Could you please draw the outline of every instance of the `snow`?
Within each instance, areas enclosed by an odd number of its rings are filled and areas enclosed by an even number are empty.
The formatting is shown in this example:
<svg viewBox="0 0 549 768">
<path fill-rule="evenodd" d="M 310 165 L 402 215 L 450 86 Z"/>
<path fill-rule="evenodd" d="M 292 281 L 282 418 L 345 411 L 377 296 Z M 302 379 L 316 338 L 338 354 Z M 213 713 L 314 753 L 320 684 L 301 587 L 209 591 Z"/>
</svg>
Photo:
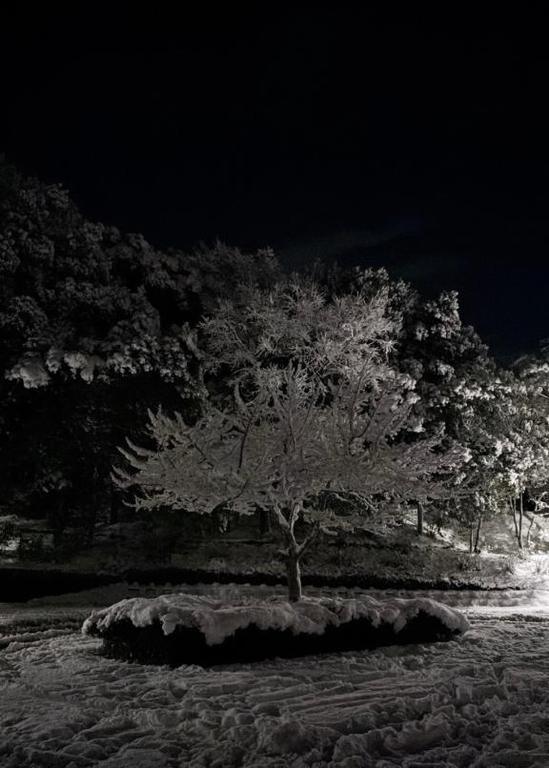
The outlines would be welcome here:
<svg viewBox="0 0 549 768">
<path fill-rule="evenodd" d="M 83 625 L 83 634 L 100 634 L 113 624 L 128 619 L 136 627 L 145 627 L 156 622 L 160 624 L 165 635 L 170 635 L 178 626 L 200 629 L 208 645 L 220 644 L 237 630 L 253 625 L 262 630 L 289 630 L 293 633 L 323 634 L 327 626 L 337 626 L 358 619 L 368 619 L 374 627 L 389 623 L 398 634 L 420 612 L 436 617 L 451 631 L 465 632 L 470 626 L 463 614 L 429 598 L 388 598 L 382 601 L 366 595 L 361 599 L 307 598 L 297 603 L 290 603 L 274 597 L 270 600 L 242 599 L 238 605 L 228 605 L 223 601 L 183 593 L 179 594 L 163 595 L 150 599 L 139 597 L 123 600 L 105 609 L 93 612 Z"/>
<path fill-rule="evenodd" d="M 548 768 L 549 756 L 549 592 L 432 593 L 427 596 L 465 612 L 472 627 L 453 641 L 420 645 L 394 646 L 367 651 L 206 668 L 191 666 L 174 669 L 115 661 L 99 655 L 100 641 L 80 634 L 79 625 L 100 600 L 100 592 L 34 601 L 32 605 L 0 605 L 0 631 L 8 642 L 0 653 L 0 765 L 4 768 L 41 768 L 45 766 L 119 768 L 237 768 L 306 768 L 396 768 Z M 174 590 L 214 601 L 269 596 L 272 587 L 194 586 Z M 344 596 L 359 600 L 409 597 L 416 599 L 417 594 L 348 591 Z M 314 598 L 334 597 L 330 590 L 309 590 Z M 116 592 L 114 587 L 104 597 L 110 600 Z"/>
</svg>

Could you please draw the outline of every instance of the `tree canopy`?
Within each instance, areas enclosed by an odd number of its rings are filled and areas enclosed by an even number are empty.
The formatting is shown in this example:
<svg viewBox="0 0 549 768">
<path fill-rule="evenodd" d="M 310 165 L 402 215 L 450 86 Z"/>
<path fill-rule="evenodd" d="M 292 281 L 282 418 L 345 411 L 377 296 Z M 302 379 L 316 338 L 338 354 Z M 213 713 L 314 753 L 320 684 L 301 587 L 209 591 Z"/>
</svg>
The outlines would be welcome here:
<svg viewBox="0 0 549 768">
<path fill-rule="evenodd" d="M 119 469 L 115 474 L 122 488 L 137 488 L 136 508 L 164 507 L 209 513 L 221 505 L 247 515 L 261 508 L 271 511 L 285 543 L 290 598 L 300 599 L 299 560 L 319 532 L 350 525 L 349 516 L 342 517 L 320 500 L 325 493 L 355 493 L 369 504 L 376 498 L 398 501 L 442 496 L 461 481 L 458 471 L 468 454 L 460 445 L 444 446 L 442 433 L 412 440 L 406 438 L 423 431 L 421 420 L 414 414 L 415 380 L 395 369 L 388 360 L 397 332 L 397 324 L 388 317 L 386 291 L 367 297 L 357 293 L 327 298 L 314 283 L 294 277 L 278 283 L 274 291 L 251 290 L 244 303 L 226 300 L 200 326 L 205 379 L 224 368 L 231 387 L 231 395 L 205 400 L 200 419 L 189 425 L 181 415 L 150 414 L 149 430 L 155 446 L 149 449 L 131 445 L 123 453 L 132 470 Z M 304 521 L 309 527 L 301 542 L 296 537 L 296 525 Z"/>
<path fill-rule="evenodd" d="M 220 243 L 186 252 L 157 249 L 141 236 L 86 219 L 63 187 L 24 177 L 8 163 L 0 162 L 0 351 L 1 507 L 5 512 L 45 518 L 60 538 L 68 527 L 79 529 L 82 541 L 91 541 L 98 522 L 118 519 L 123 497 L 112 488 L 111 469 L 127 436 L 135 447 L 147 441 L 146 414 L 150 411 L 148 454 L 130 453 L 146 493 L 139 504 L 144 511 L 159 503 L 198 511 L 229 503 L 240 513 L 268 506 L 288 522 L 293 514 L 307 537 L 316 501 L 359 492 L 370 510 L 381 508 L 387 499 L 430 504 L 438 516 L 478 531 L 485 517 L 509 512 L 519 546 L 523 546 L 523 517 L 531 529 L 545 505 L 548 465 L 547 356 L 524 359 L 508 370 L 498 368 L 479 336 L 461 320 L 457 293 L 449 291 L 425 300 L 409 283 L 391 278 L 384 269 L 345 269 L 332 265 L 315 265 L 304 275 L 286 275 L 270 249 L 247 253 Z M 145 472 L 164 473 L 154 492 Z"/>
</svg>

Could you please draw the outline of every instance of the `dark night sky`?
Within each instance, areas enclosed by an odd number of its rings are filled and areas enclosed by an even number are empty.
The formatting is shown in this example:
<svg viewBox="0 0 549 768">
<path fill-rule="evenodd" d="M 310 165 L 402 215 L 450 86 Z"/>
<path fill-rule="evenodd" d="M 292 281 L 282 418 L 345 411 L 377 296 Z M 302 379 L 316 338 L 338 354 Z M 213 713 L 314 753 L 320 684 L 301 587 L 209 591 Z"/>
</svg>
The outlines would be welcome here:
<svg viewBox="0 0 549 768">
<path fill-rule="evenodd" d="M 536 349 L 538 340 L 549 335 L 549 238 L 546 226 L 549 212 L 548 28 L 539 16 L 459 16 L 436 17 L 412 3 L 405 15 L 394 5 L 384 17 L 367 3 L 295 3 L 291 4 L 233 3 L 222 13 L 215 4 L 201 3 L 179 17 L 138 15 L 132 7 L 118 4 L 116 14 L 97 14 L 97 4 L 48 5 L 42 15 L 31 9 L 3 19 L 0 149 L 26 172 L 67 185 L 86 215 L 144 234 L 155 244 L 185 247 L 219 238 L 242 247 L 273 246 L 288 263 L 300 263 L 319 255 L 370 264 L 385 264 L 392 273 L 412 280 L 428 295 L 446 287 L 460 290 L 463 314 L 501 356 Z"/>
</svg>

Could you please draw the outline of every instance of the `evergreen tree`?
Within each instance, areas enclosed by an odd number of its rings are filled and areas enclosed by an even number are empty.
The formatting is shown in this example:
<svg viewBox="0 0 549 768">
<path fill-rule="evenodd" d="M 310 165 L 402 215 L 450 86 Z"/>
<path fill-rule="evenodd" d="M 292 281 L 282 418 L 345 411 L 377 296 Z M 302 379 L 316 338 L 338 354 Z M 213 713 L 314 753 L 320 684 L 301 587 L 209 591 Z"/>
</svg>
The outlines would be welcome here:
<svg viewBox="0 0 549 768">
<path fill-rule="evenodd" d="M 77 526 L 90 538 L 98 515 L 115 520 L 120 501 L 111 494 L 110 468 L 116 447 L 126 434 L 136 437 L 147 409 L 159 401 L 184 410 L 187 415 L 198 414 L 202 393 L 198 376 L 199 365 L 193 351 L 193 328 L 220 294 L 234 292 L 238 285 L 255 282 L 266 285 L 275 278 L 279 267 L 269 251 L 251 255 L 218 244 L 212 249 L 202 248 L 191 254 L 158 251 L 139 235 L 121 233 L 117 228 L 87 221 L 62 187 L 23 177 L 5 162 L 0 168 L 0 425 L 4 436 L 0 450 L 3 467 L 0 504 L 9 511 L 47 517 L 59 537 L 68 525 Z"/>
</svg>

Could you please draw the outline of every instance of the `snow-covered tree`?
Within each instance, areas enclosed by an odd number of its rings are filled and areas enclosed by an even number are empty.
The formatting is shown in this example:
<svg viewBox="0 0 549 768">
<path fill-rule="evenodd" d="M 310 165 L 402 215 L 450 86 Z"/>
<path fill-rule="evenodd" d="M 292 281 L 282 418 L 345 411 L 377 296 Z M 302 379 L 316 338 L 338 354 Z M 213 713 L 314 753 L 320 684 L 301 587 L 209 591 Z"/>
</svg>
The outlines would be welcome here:
<svg viewBox="0 0 549 768">
<path fill-rule="evenodd" d="M 334 293 L 356 290 L 368 297 L 382 290 L 387 297 L 388 316 L 398 324 L 397 342 L 391 351 L 390 359 L 393 366 L 416 381 L 416 391 L 419 396 L 415 409 L 423 424 L 422 438 L 444 432 L 446 438 L 457 441 L 473 453 L 477 444 L 474 432 L 468 428 L 476 422 L 469 417 L 477 406 L 482 410 L 481 400 L 470 401 L 463 393 L 482 388 L 494 377 L 495 365 L 488 354 L 488 349 L 471 326 L 466 325 L 461 318 L 458 295 L 455 291 L 444 291 L 437 297 L 427 300 L 409 283 L 391 278 L 385 269 L 363 269 L 357 267 L 345 270 L 333 266 L 320 272 L 319 280 Z M 468 509 L 464 516 L 478 524 L 476 513 L 471 517 L 472 505 L 460 499 L 458 504 L 430 504 L 439 520 L 457 515 L 462 520 L 464 509 Z M 419 500 L 415 505 L 417 509 L 417 533 L 423 532 L 424 506 Z M 469 479 L 473 462 L 468 465 Z"/>
<path fill-rule="evenodd" d="M 270 251 L 248 254 L 220 244 L 191 253 L 158 250 L 139 234 L 125 234 L 114 227 L 87 220 L 63 187 L 20 176 L 16 169 L 0 160 L 0 426 L 4 438 L 0 444 L 0 498 L 7 511 L 46 517 L 60 536 L 67 525 L 86 528 L 86 537 L 91 536 L 97 517 L 115 519 L 119 510 L 118 495 L 112 494 L 110 471 L 118 443 L 141 428 L 140 416 L 160 400 L 167 406 L 192 411 L 202 395 L 196 376 L 196 360 L 187 342 L 190 330 L 221 295 L 232 295 L 239 285 L 269 285 L 280 269 Z"/>
<path fill-rule="evenodd" d="M 206 514 L 219 507 L 229 508 L 240 514 L 251 514 L 258 508 L 269 509 L 283 539 L 290 600 L 301 598 L 300 561 L 320 533 L 354 525 L 357 521 L 339 515 L 318 501 L 324 492 L 357 494 L 371 504 L 380 499 L 399 501 L 436 497 L 448 493 L 448 484 L 460 481 L 456 473 L 466 457 L 459 447 L 443 448 L 441 434 L 421 440 L 409 439 L 423 428 L 414 413 L 414 380 L 391 367 L 386 360 L 394 340 L 395 324 L 386 316 L 387 298 L 383 291 L 368 299 L 355 293 L 328 301 L 312 283 L 293 279 L 269 292 L 253 289 L 244 303 L 225 301 L 202 326 L 203 362 L 206 379 L 222 369 L 228 370 L 233 389 L 217 403 L 212 399 L 205 403 L 201 419 L 190 425 L 179 415 L 150 414 L 149 430 L 153 448 L 131 446 L 123 452 L 130 467 L 115 470 L 116 481 L 124 488 L 138 488 L 134 504 L 139 508 L 167 507 Z"/>
<path fill-rule="evenodd" d="M 471 448 L 467 486 L 470 490 L 470 502 L 477 511 L 479 527 L 484 515 L 507 509 L 512 518 L 518 548 L 523 549 L 525 532 L 524 525 L 525 516 L 532 520 L 524 507 L 525 494 L 544 487 L 549 475 L 549 398 L 547 394 L 547 380 L 543 365 L 531 361 L 516 366 L 514 371 L 501 370 L 483 383 L 460 383 L 459 394 L 463 405 L 462 418 L 465 441 Z"/>
</svg>

